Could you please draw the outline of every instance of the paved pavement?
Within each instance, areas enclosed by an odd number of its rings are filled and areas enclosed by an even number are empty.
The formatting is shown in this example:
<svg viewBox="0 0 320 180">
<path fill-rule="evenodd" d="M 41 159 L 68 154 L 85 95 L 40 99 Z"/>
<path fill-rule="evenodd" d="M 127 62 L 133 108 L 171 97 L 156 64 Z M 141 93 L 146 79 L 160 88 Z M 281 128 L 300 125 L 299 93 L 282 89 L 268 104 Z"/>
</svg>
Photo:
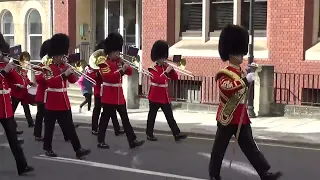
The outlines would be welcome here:
<svg viewBox="0 0 320 180">
<path fill-rule="evenodd" d="M 30 165 L 32 165 L 36 168 L 35 172 L 26 177 L 17 177 L 15 170 L 15 164 L 9 148 L 6 145 L 6 140 L 1 126 L 0 131 L 0 179 L 3 180 L 54 180 L 58 179 L 81 180 L 93 179 L 98 180 L 110 179 L 111 180 L 182 180 L 206 180 L 209 158 L 213 140 L 211 139 L 192 137 L 178 144 L 174 142 L 172 136 L 166 135 L 157 135 L 159 142 L 147 142 L 144 146 L 130 151 L 125 136 L 115 137 L 112 131 L 107 132 L 107 141 L 112 148 L 108 150 L 103 150 L 96 148 L 96 137 L 90 134 L 90 129 L 87 127 L 80 127 L 77 131 L 83 146 L 91 148 L 92 152 L 84 161 L 75 159 L 75 155 L 70 144 L 63 141 L 63 136 L 58 126 L 56 129 L 53 144 L 54 149 L 58 154 L 60 158 L 48 158 L 43 156 L 42 143 L 34 141 L 32 135 L 32 129 L 26 127 L 26 123 L 19 123 L 19 127 L 25 131 L 22 137 L 25 139 L 24 149 Z M 318 180 L 318 163 L 320 160 L 320 149 L 284 146 L 278 145 L 259 144 L 260 149 L 272 165 L 272 170 L 281 170 L 284 174 L 283 180 L 300 180 L 304 179 L 313 180 Z M 236 144 L 236 155 L 232 156 L 232 150 L 233 144 L 231 142 L 223 163 L 222 176 L 227 180 L 258 180 L 259 178 Z M 144 133 L 136 132 L 139 139 L 145 139 Z M 231 169 L 228 167 L 230 158 L 234 160 Z"/>
<path fill-rule="evenodd" d="M 307 146 L 320 147 L 320 121 L 316 119 L 302 118 L 278 117 L 260 117 L 252 119 L 252 125 L 255 139 L 259 142 L 268 142 L 286 144 L 291 144 Z M 175 110 L 174 113 L 175 118 L 179 126 L 182 131 L 201 136 L 213 138 L 216 130 L 215 112 L 210 113 Z M 135 129 L 144 130 L 146 126 L 146 122 L 148 111 L 148 109 L 129 109 L 128 112 L 131 124 Z M 92 112 L 85 112 L 79 113 L 77 106 L 72 107 L 74 121 L 83 124 L 90 125 Z M 162 132 L 170 132 L 170 131 L 163 113 L 159 111 L 156 121 L 155 130 Z M 19 106 L 16 113 L 16 118 L 25 121 L 22 107 Z M 31 110 L 34 118 L 37 110 L 35 106 L 31 106 Z"/>
</svg>

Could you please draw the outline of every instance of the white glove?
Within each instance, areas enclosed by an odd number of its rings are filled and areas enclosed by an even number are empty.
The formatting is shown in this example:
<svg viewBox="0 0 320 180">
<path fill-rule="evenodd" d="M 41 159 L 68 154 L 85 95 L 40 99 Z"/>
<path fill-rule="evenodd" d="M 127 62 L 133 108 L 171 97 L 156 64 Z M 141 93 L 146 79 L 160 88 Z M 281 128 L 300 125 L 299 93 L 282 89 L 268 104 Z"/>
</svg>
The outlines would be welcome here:
<svg viewBox="0 0 320 180">
<path fill-rule="evenodd" d="M 255 79 L 255 73 L 253 72 L 249 73 L 246 75 L 247 82 L 248 81 L 250 83 L 254 81 Z"/>
</svg>

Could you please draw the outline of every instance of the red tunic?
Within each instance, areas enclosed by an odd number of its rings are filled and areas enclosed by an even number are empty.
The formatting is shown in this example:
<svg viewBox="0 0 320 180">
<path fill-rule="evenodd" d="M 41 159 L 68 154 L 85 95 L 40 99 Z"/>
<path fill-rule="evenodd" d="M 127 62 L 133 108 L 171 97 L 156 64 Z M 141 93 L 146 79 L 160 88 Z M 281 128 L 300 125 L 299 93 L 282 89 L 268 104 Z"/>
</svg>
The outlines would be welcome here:
<svg viewBox="0 0 320 180">
<path fill-rule="evenodd" d="M 99 72 L 99 70 L 95 70 L 91 68 L 90 67 L 88 71 L 86 71 L 86 74 L 90 77 L 95 80 L 96 84 L 95 86 L 94 84 L 94 96 L 96 97 L 100 97 L 101 92 L 101 88 L 102 80 L 101 76 Z"/>
<path fill-rule="evenodd" d="M 45 96 L 44 101 L 46 103 L 45 106 L 47 110 L 60 111 L 71 110 L 70 103 L 67 92 L 67 80 L 71 83 L 75 83 L 77 79 L 76 75 L 72 74 L 73 75 L 70 75 L 64 79 L 63 71 L 67 68 L 67 66 L 63 64 L 60 65 L 52 64 L 48 67 L 51 69 L 51 75 L 47 74 L 46 81 L 47 88 L 45 92 Z"/>
<path fill-rule="evenodd" d="M 121 105 L 126 104 L 126 101 L 124 97 L 122 85 L 122 76 L 119 70 L 118 70 L 120 66 L 120 59 L 113 61 L 108 59 L 105 64 L 100 65 L 100 72 L 102 79 L 103 82 L 101 86 L 102 89 L 101 102 L 105 104 L 114 104 Z M 130 67 L 123 73 L 126 74 L 130 76 L 132 75 L 132 68 Z"/>
<path fill-rule="evenodd" d="M 38 71 L 35 74 L 35 79 L 38 86 L 37 87 L 37 91 L 35 99 L 36 102 L 40 103 L 44 103 L 45 90 L 47 89 L 46 81 L 45 76 L 45 71 L 47 71 L 39 68 L 33 68 Z M 43 67 L 45 66 L 41 63 L 39 64 L 38 65 L 38 66 Z"/>
<path fill-rule="evenodd" d="M 153 78 L 150 78 L 151 82 L 148 99 L 149 99 L 149 101 L 157 103 L 166 104 L 170 103 L 170 99 L 168 87 L 168 82 L 170 79 L 173 80 L 177 80 L 178 78 L 178 76 L 175 70 L 170 71 L 167 75 L 164 73 L 167 67 L 167 65 L 160 66 L 156 64 L 155 64 L 148 68 L 148 69 L 151 74 L 152 72 Z"/>
<path fill-rule="evenodd" d="M 234 124 L 239 124 L 240 122 L 242 111 L 243 113 L 243 120 L 242 124 L 250 123 L 249 117 L 247 113 L 247 107 L 244 105 L 245 97 L 247 94 L 247 86 L 248 84 L 245 78 L 245 73 L 239 68 L 231 65 L 219 71 L 216 77 L 216 79 L 220 92 L 219 96 L 220 102 L 217 113 L 216 119 L 224 125 L 228 125 L 229 123 Z"/>
<path fill-rule="evenodd" d="M 21 82 L 21 76 L 14 70 L 13 70 L 8 73 L 3 73 L 5 74 L 0 73 L 0 115 L 0 119 L 9 118 L 13 117 L 14 113 L 13 112 L 11 100 L 10 91 L 10 84 L 16 84 L 20 82 Z M 6 65 L 5 63 L 0 63 L 0 69 L 2 70 Z"/>
<path fill-rule="evenodd" d="M 27 96 L 28 98 L 28 92 L 27 88 L 30 83 L 30 81 L 27 75 L 27 71 L 23 69 L 17 74 L 20 76 L 17 82 L 17 83 L 12 82 L 12 84 L 10 81 L 11 91 L 11 96 L 18 99 L 22 100 L 24 103 L 26 99 Z M 21 88 L 14 85 L 17 84 L 23 85 L 23 88 Z"/>
</svg>

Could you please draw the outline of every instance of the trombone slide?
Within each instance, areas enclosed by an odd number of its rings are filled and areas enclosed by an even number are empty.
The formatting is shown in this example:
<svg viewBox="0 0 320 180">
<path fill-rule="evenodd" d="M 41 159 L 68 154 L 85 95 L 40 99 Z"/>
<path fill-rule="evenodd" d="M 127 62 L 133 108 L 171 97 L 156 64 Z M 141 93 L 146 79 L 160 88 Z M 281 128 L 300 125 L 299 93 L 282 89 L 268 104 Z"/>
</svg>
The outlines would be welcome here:
<svg viewBox="0 0 320 180">
<path fill-rule="evenodd" d="M 90 77 L 84 73 L 83 73 L 79 71 L 74 67 L 68 63 L 64 63 L 73 69 L 75 73 L 76 73 L 81 76 L 83 75 L 85 79 L 86 79 L 91 83 L 94 85 L 96 85 L 96 84 L 95 80 Z"/>
<path fill-rule="evenodd" d="M 179 68 L 178 66 L 173 63 L 167 61 L 167 64 L 173 67 L 175 71 L 179 72 L 180 73 L 188 76 L 193 78 L 194 76 L 192 73 L 192 72 Z"/>
</svg>

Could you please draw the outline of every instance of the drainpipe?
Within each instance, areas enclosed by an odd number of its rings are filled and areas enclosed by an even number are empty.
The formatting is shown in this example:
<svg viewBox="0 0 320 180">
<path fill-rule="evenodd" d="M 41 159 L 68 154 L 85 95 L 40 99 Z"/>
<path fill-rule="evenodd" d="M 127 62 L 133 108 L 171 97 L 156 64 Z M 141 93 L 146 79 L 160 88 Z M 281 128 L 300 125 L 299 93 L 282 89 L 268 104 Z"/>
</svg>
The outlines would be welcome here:
<svg viewBox="0 0 320 180">
<path fill-rule="evenodd" d="M 50 0 L 50 37 L 52 37 L 54 33 L 54 0 Z"/>
</svg>

